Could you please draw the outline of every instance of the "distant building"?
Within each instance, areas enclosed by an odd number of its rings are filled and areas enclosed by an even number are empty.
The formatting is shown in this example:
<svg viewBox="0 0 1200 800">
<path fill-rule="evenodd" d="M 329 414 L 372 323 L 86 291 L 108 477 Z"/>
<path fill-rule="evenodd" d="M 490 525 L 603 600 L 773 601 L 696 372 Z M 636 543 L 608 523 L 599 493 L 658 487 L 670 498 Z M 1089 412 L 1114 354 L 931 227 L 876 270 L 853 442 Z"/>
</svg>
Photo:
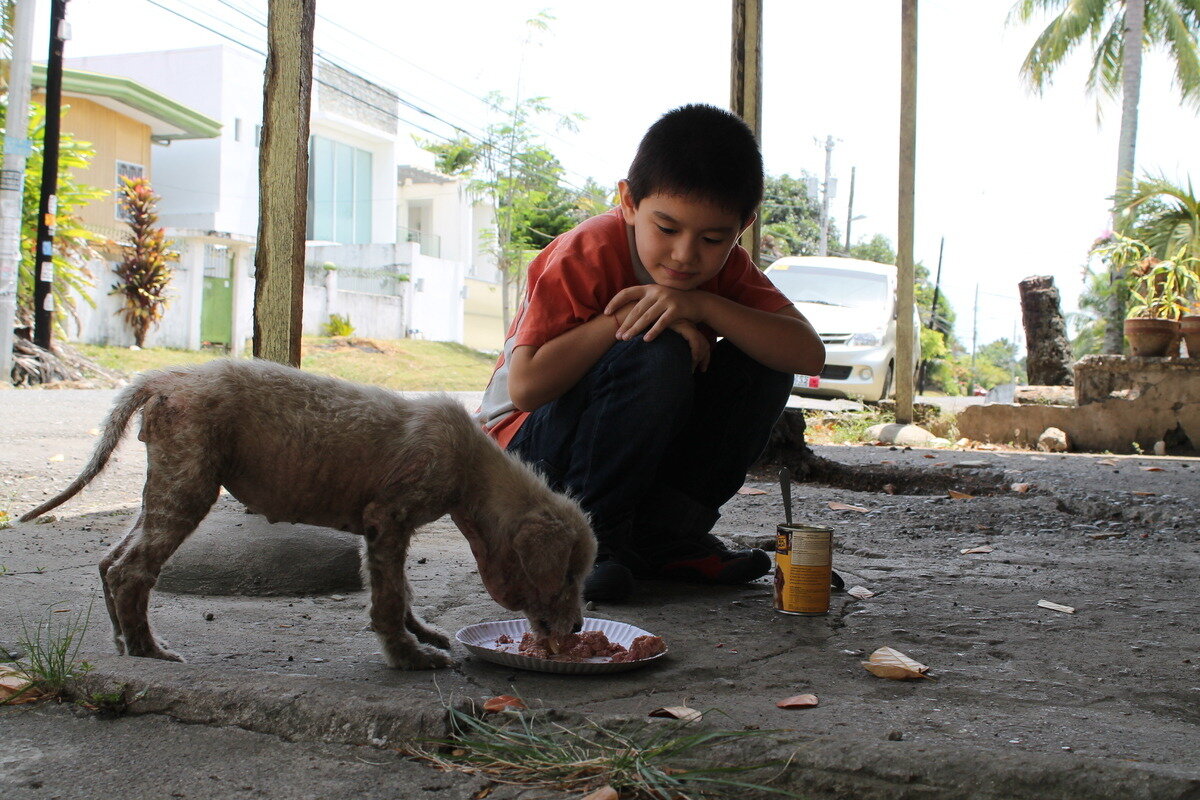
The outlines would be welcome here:
<svg viewBox="0 0 1200 800">
<path fill-rule="evenodd" d="M 357 335 L 381 338 L 419 337 L 460 342 L 483 349 L 498 349 L 502 342 L 499 299 L 494 264 L 478 226 L 494 224 L 491 212 L 473 199 L 463 182 L 401 165 L 427 156 L 398 124 L 399 101 L 394 92 L 320 59 L 314 65 L 310 145 L 304 333 L 317 336 L 332 313 L 348 317 Z M 240 48 L 213 47 L 68 59 L 69 68 L 129 79 L 220 124 L 219 135 L 189 140 L 150 138 L 154 188 L 161 197 L 160 220 L 181 255 L 168 320 L 148 337 L 148 344 L 193 349 L 206 345 L 225 346 L 236 355 L 247 347 L 253 324 L 254 244 L 257 236 L 259 143 L 261 134 L 263 58 Z M 85 340 L 127 344 L 111 325 L 85 325 Z M 87 140 L 90 136 L 64 122 L 64 128 Z M 486 303 L 494 293 L 494 310 Z"/>
</svg>

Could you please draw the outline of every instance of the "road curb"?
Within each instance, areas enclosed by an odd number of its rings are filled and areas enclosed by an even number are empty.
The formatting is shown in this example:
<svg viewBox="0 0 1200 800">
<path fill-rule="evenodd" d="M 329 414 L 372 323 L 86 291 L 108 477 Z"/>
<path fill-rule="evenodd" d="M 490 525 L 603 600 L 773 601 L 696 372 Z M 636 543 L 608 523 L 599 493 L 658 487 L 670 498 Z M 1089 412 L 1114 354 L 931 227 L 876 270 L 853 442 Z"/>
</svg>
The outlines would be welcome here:
<svg viewBox="0 0 1200 800">
<path fill-rule="evenodd" d="M 775 786 L 812 800 L 1149 800 L 1200 800 L 1200 774 L 1167 766 L 1082 757 L 1066 753 L 999 752 L 980 748 L 931 746 L 919 742 L 851 740 L 773 733 L 728 742 L 710 756 L 724 764 L 786 763 Z M 70 695 L 84 701 L 99 695 L 122 695 L 131 714 L 161 714 L 186 723 L 234 726 L 291 740 L 396 747 L 413 740 L 446 737 L 449 731 L 446 703 L 432 684 L 382 687 L 377 684 L 102 655 L 88 658 L 94 669 L 71 684 Z M 627 716 L 588 717 L 573 711 L 554 709 L 542 715 L 547 722 L 568 727 L 583 726 L 588 720 L 616 727 L 641 721 Z M 456 708 L 467 709 L 471 701 L 464 698 L 453 703 Z"/>
</svg>

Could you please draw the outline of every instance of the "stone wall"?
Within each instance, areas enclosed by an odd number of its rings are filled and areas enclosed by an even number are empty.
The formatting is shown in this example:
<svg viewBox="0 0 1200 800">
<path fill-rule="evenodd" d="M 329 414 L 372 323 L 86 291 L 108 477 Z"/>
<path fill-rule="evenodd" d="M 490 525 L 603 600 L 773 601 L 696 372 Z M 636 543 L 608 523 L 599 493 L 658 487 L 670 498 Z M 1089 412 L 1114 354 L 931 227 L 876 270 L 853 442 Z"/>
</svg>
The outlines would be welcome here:
<svg viewBox="0 0 1200 800">
<path fill-rule="evenodd" d="M 1164 441 L 1169 453 L 1192 454 L 1200 451 L 1200 359 L 1137 358 L 1116 356 L 1088 356 L 1074 365 L 1077 406 L 998 404 L 968 407 L 957 417 L 960 434 L 975 441 L 1012 443 L 1035 448 L 1039 435 L 1050 426 L 1067 432 L 1072 450 L 1123 453 L 1142 451 L 1151 452 L 1157 442 Z"/>
</svg>

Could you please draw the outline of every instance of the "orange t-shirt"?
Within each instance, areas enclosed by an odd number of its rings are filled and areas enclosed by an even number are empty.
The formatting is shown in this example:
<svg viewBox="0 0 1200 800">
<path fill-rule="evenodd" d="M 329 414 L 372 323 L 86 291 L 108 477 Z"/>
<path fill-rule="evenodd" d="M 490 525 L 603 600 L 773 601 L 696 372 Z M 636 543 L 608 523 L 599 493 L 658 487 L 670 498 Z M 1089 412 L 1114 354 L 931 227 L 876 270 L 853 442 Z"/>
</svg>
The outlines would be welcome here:
<svg viewBox="0 0 1200 800">
<path fill-rule="evenodd" d="M 515 346 L 540 346 L 603 313 L 609 301 L 624 288 L 653 282 L 646 272 L 635 267 L 632 232 L 618 208 L 589 219 L 553 240 L 529 265 L 525 295 L 507 333 L 505 345 L 475 417 L 502 448 L 506 447 L 528 415 L 514 406 L 508 392 L 508 362 Z M 718 275 L 698 288 L 755 309 L 774 312 L 793 304 L 752 263 L 746 251 L 736 244 Z"/>
</svg>

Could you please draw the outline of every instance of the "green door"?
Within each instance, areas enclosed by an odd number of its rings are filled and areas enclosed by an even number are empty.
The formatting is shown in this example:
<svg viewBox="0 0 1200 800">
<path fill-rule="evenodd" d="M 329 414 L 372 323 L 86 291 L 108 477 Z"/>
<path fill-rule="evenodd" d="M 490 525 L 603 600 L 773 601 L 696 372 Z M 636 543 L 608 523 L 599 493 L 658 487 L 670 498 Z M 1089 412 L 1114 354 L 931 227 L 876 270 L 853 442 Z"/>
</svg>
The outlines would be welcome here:
<svg viewBox="0 0 1200 800">
<path fill-rule="evenodd" d="M 234 252 L 231 248 L 221 245 L 206 245 L 201 318 L 201 344 L 228 347 L 232 342 L 233 295 L 233 268 Z"/>
</svg>

